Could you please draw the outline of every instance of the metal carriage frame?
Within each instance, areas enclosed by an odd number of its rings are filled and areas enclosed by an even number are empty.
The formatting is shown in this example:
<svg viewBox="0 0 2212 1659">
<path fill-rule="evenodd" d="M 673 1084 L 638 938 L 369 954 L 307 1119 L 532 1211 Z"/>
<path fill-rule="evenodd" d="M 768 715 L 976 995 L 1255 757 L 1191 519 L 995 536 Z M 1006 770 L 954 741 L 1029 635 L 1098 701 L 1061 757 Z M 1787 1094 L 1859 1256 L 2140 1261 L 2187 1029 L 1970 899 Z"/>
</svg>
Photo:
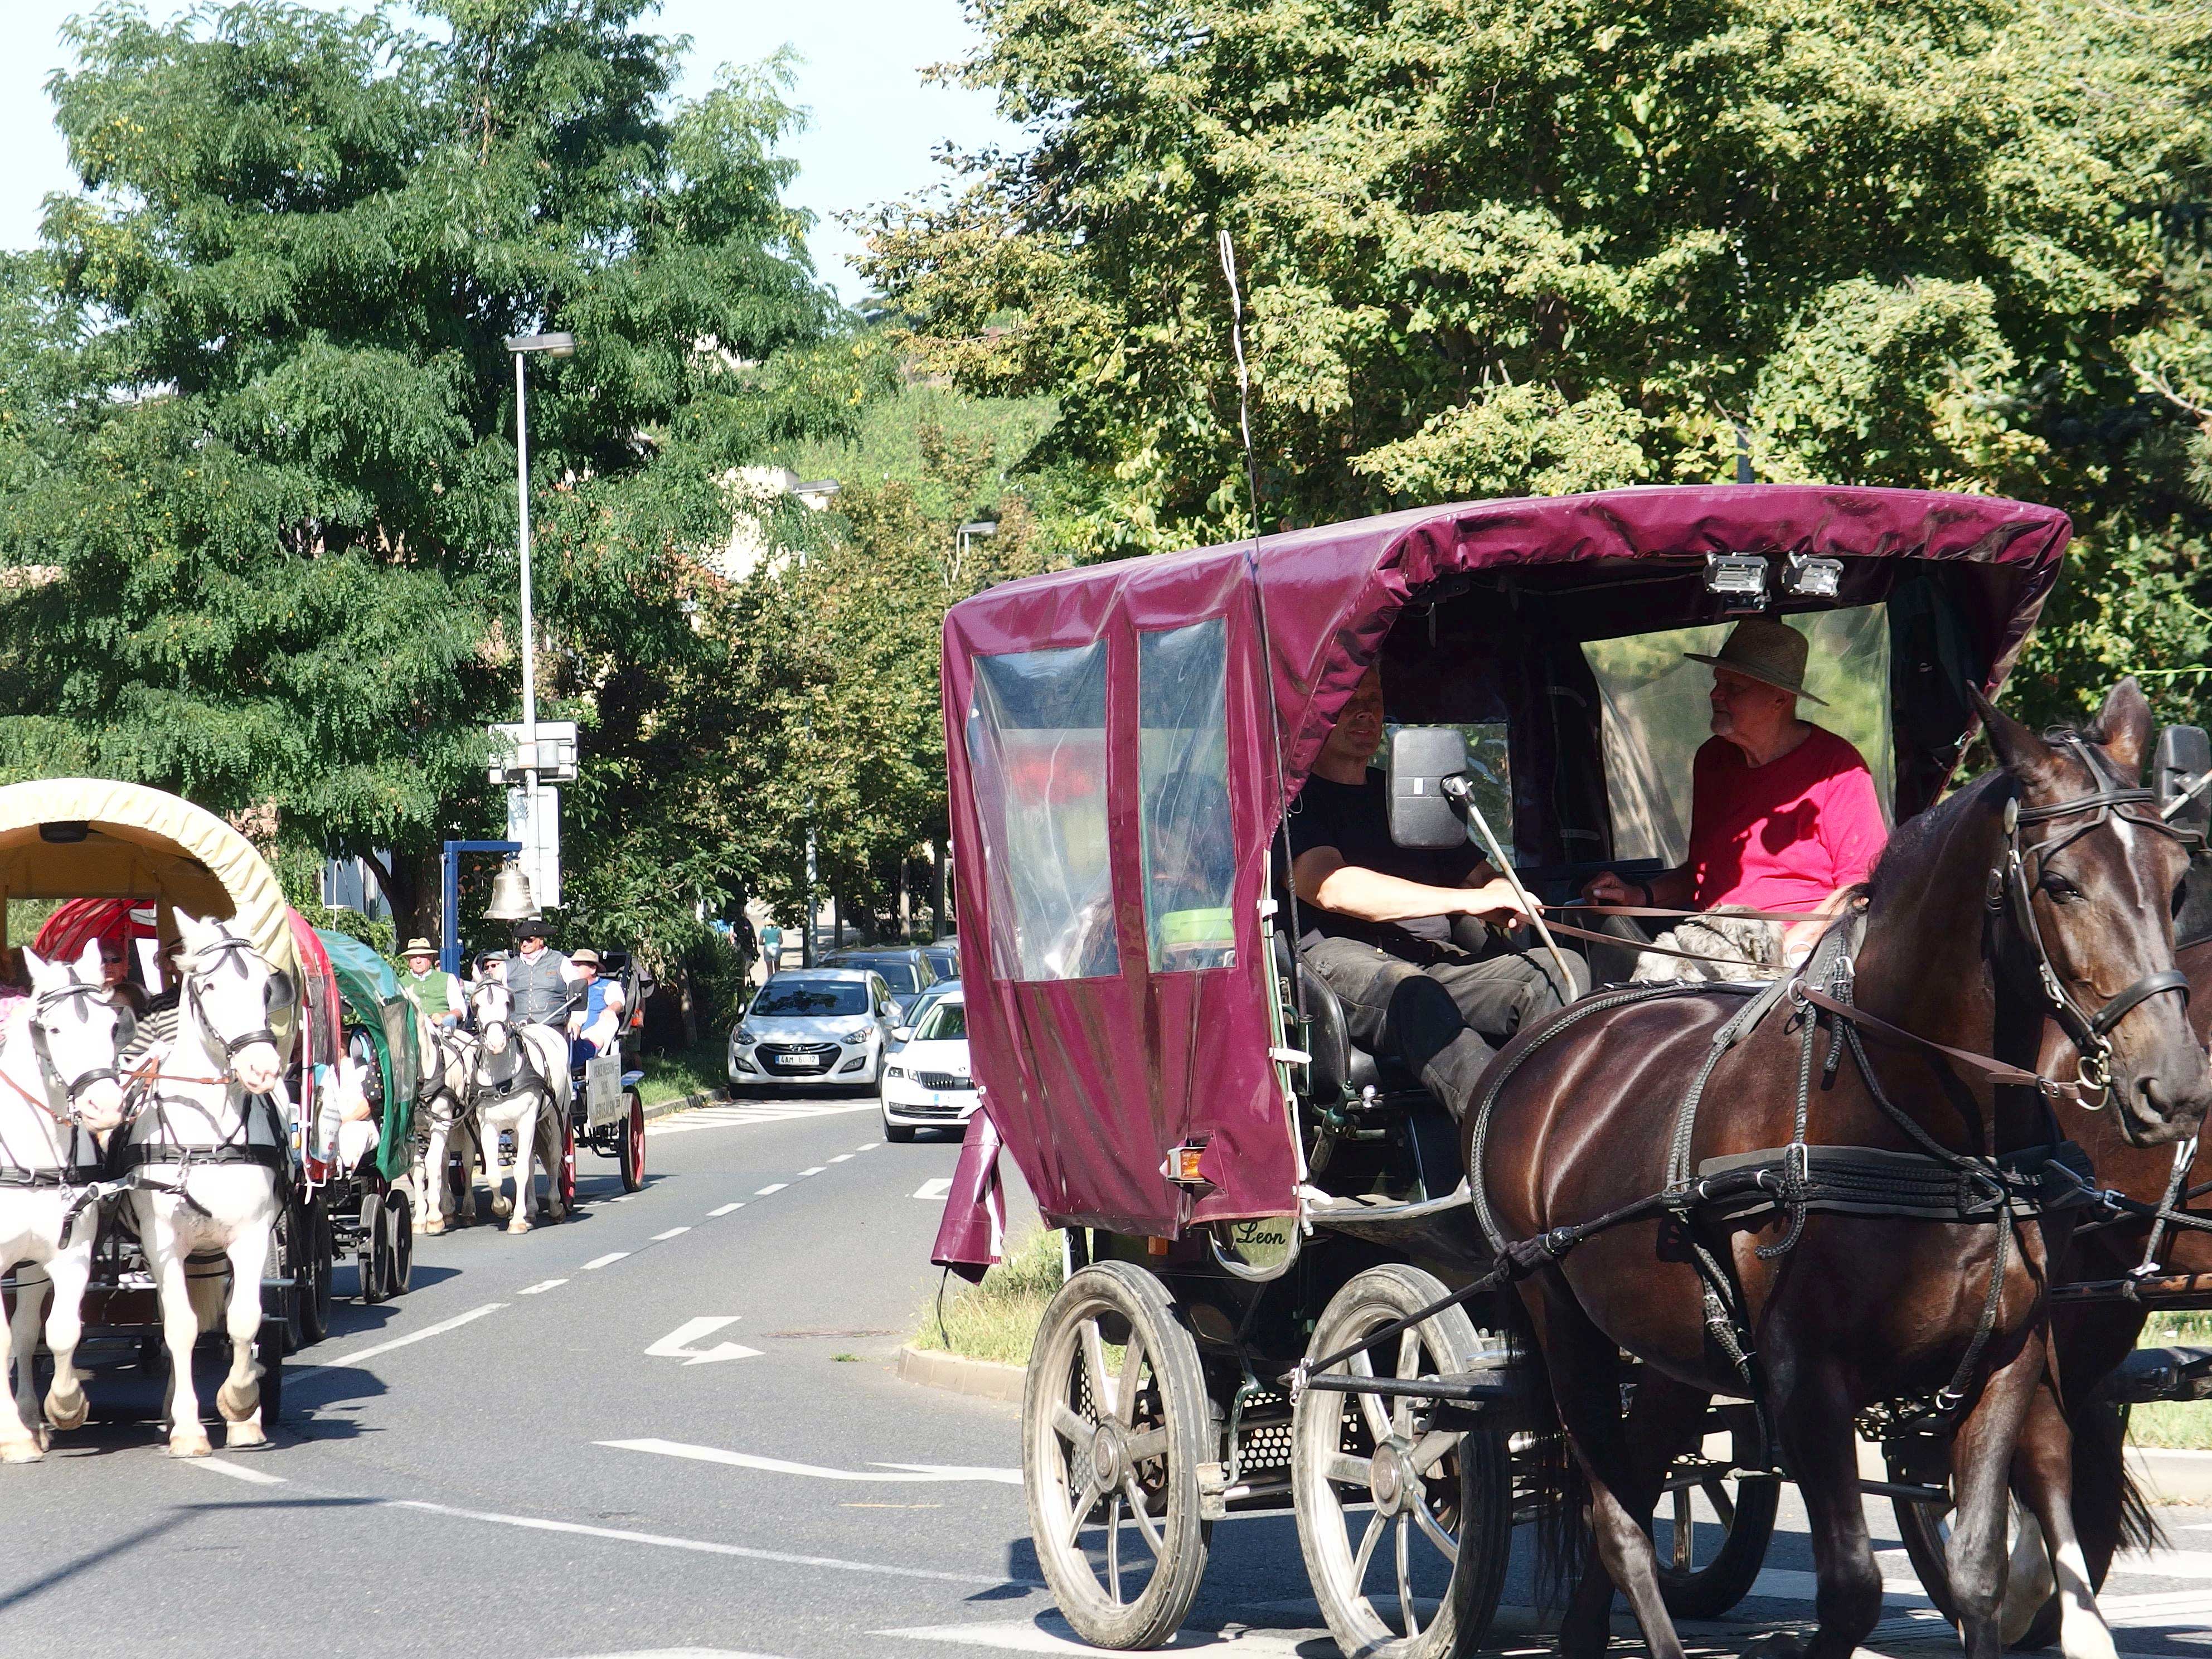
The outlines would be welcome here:
<svg viewBox="0 0 2212 1659">
<path fill-rule="evenodd" d="M 1284 814 L 1364 668 L 1387 658 L 1423 722 L 1471 719 L 1451 677 L 1490 672 L 1492 700 L 1552 735 L 1528 787 L 1516 755 L 1505 839 L 1537 853 L 1523 876 L 1541 898 L 1565 897 L 1594 859 L 1613 866 L 1602 777 L 1573 776 L 1568 741 L 1596 742 L 1596 712 L 1566 717 L 1541 689 L 1572 677 L 1564 645 L 1741 616 L 1887 602 L 1897 816 L 1937 799 L 1975 726 L 1969 690 L 1996 694 L 2054 582 L 2069 530 L 2063 514 L 2014 502 L 1901 491 L 1739 486 L 1643 489 L 1558 500 L 1462 504 L 1015 582 L 955 606 L 945 625 L 945 701 L 953 845 L 962 867 L 971 1053 L 982 1093 L 933 1255 L 970 1273 L 997 1255 L 994 1161 L 1003 1144 L 1066 1245 L 1070 1273 L 1036 1336 L 1024 1404 L 1024 1483 L 1043 1573 L 1078 1634 L 1102 1646 L 1151 1646 L 1168 1640 L 1195 1595 L 1212 1522 L 1243 1510 L 1293 1507 L 1316 1600 L 1348 1659 L 1431 1659 L 1478 1637 L 1497 1603 L 1513 1522 L 1528 1514 L 1551 1449 L 1527 1433 L 1508 1291 L 1486 1290 L 1439 1310 L 1491 1266 L 1470 1216 L 1455 1125 L 1422 1089 L 1350 1048 L 1332 997 L 1291 962 L 1276 890 Z M 1204 624 L 1218 629 L 1219 807 L 1235 866 L 1218 894 L 1212 955 L 1164 961 L 1148 885 L 1161 748 L 1143 675 L 1157 644 Z M 1705 1444 L 1668 1482 L 1674 1534 L 1662 1578 L 1678 1616 L 1715 1616 L 1747 1594 L 1763 1559 L 1783 1477 L 1748 1404 L 1717 1401 Z M 1049 825 L 1086 898 L 1052 942 L 1054 890 L 1033 876 L 1023 817 Z M 1940 1512 L 1949 1498 L 1909 1445 L 1891 1446 L 1891 1478 L 1863 1484 L 1906 1509 Z M 1449 1578 L 1430 1606 L 1403 1565 L 1424 1549 L 1448 1558 Z M 1522 699 L 1486 653 L 1521 665 L 1535 687 Z M 1062 803 L 1096 799 L 1088 842 Z M 1317 1376 L 1310 1361 L 1351 1352 L 1348 1368 Z M 1064 791 L 1023 798 L 1039 775 Z"/>
</svg>

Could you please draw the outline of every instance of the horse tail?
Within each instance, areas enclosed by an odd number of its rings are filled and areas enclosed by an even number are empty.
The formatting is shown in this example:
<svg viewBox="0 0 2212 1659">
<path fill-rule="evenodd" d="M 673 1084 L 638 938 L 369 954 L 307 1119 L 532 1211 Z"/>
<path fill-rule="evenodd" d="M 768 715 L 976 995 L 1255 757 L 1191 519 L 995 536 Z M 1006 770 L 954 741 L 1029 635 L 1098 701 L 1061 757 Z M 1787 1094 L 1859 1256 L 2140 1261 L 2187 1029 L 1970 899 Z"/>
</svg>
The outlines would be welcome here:
<svg viewBox="0 0 2212 1659">
<path fill-rule="evenodd" d="M 1570 1443 L 1544 1357 L 1518 1295 L 1509 1293 L 1498 1297 L 1498 1312 L 1513 1347 L 1524 1382 L 1522 1427 L 1526 1437 L 1514 1457 L 1516 1477 L 1524 1474 L 1534 1504 L 1534 1593 L 1538 1607 L 1549 1610 L 1565 1607 L 1590 1564 L 1594 1540 L 1586 1520 L 1589 1498 L 1586 1476 Z"/>
</svg>

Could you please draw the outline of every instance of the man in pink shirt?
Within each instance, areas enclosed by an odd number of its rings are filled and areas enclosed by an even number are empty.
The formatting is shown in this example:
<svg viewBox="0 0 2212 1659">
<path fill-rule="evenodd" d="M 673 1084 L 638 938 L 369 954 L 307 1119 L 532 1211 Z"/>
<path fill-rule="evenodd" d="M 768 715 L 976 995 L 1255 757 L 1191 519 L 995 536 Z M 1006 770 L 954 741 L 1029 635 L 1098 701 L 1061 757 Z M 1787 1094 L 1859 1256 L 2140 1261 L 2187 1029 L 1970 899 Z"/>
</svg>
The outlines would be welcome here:
<svg viewBox="0 0 2212 1659">
<path fill-rule="evenodd" d="M 1694 759 L 1691 830 L 1686 864 L 1639 883 L 1607 871 L 1588 883 L 1583 894 L 1592 903 L 1656 906 L 1705 911 L 1653 941 L 1706 959 L 1692 961 L 1640 952 L 1632 977 L 1638 981 L 1759 976 L 1744 961 L 1776 971 L 1809 946 L 1853 885 L 1865 880 L 1886 843 L 1887 830 L 1869 770 L 1854 745 L 1797 714 L 1799 700 L 1823 702 L 1802 689 L 1808 645 L 1803 635 L 1781 622 L 1756 617 L 1736 625 L 1718 655 L 1690 654 L 1713 665 L 1711 738 Z M 1805 921 L 1789 924 L 1727 914 L 1734 909 L 1801 913 Z"/>
</svg>

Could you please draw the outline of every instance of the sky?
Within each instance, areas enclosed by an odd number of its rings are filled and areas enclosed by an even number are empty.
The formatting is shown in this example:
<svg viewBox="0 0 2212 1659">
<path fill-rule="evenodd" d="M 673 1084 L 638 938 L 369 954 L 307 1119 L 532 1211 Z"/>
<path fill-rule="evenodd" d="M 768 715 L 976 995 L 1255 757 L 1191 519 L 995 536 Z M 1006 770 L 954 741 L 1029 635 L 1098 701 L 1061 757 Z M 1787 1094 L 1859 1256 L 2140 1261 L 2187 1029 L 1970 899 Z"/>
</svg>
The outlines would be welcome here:
<svg viewBox="0 0 2212 1659">
<path fill-rule="evenodd" d="M 659 33 L 694 37 L 680 91 L 690 94 L 706 88 L 722 63 L 757 61 L 787 43 L 802 55 L 793 100 L 811 111 L 810 128 L 789 146 L 801 168 L 787 199 L 817 215 L 811 246 L 817 268 L 849 302 L 864 290 L 846 261 L 860 240 L 838 225 L 835 216 L 913 192 L 944 176 L 932 153 L 948 139 L 963 149 L 1012 141 L 1018 134 L 999 119 L 988 94 L 923 84 L 921 66 L 963 56 L 975 40 L 957 0 L 811 0 L 795 9 L 755 0 L 666 0 L 647 26 Z M 66 17 L 91 9 L 94 0 L 0 0 L 0 246 L 22 247 L 35 241 L 44 196 L 74 184 L 43 87 L 49 74 L 68 62 L 58 33 Z M 146 10 L 159 17 L 184 9 L 172 0 L 145 0 Z M 332 0 L 306 0 L 322 9 L 345 9 Z"/>
</svg>

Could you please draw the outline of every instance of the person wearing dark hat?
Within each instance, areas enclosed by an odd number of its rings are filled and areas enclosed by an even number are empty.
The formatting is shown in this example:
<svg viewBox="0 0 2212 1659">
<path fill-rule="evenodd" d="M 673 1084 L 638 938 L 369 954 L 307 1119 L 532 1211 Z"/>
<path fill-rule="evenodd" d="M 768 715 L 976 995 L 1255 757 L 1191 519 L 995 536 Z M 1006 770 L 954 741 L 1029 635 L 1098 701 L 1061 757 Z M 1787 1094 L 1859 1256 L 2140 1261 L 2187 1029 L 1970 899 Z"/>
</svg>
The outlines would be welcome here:
<svg viewBox="0 0 2212 1659">
<path fill-rule="evenodd" d="M 563 954 L 547 946 L 548 929 L 541 921 L 526 920 L 516 923 L 514 933 L 515 951 L 505 965 L 504 980 L 512 998 L 514 1018 L 520 1023 L 563 1025 L 569 1012 L 581 1002 L 576 984 L 580 977 Z"/>
<path fill-rule="evenodd" d="M 1639 951 L 1631 977 L 1638 981 L 1765 976 L 1741 965 L 1744 957 L 1776 972 L 1811 944 L 1856 884 L 1864 882 L 1887 842 L 1887 828 L 1870 771 L 1851 743 L 1799 714 L 1800 702 L 1826 705 L 1805 688 L 1807 637 L 1781 621 L 1756 617 L 1737 623 L 1717 654 L 1685 653 L 1691 659 L 1712 665 L 1711 737 L 1694 757 L 1688 855 L 1684 866 L 1642 880 L 1605 872 L 1584 885 L 1583 897 L 1596 904 L 1661 907 L 1703 912 L 1650 942 L 1691 951 L 1707 960 L 1692 962 Z M 1781 911 L 1804 915 L 1804 922 L 1789 924 L 1735 915 L 1730 911 Z"/>
<path fill-rule="evenodd" d="M 436 949 L 426 937 L 416 936 L 408 939 L 402 953 L 408 971 L 402 980 L 403 988 L 411 992 L 425 1015 L 435 1024 L 449 1028 L 459 1025 L 464 1010 L 462 994 L 455 978 L 438 967 Z"/>
</svg>

